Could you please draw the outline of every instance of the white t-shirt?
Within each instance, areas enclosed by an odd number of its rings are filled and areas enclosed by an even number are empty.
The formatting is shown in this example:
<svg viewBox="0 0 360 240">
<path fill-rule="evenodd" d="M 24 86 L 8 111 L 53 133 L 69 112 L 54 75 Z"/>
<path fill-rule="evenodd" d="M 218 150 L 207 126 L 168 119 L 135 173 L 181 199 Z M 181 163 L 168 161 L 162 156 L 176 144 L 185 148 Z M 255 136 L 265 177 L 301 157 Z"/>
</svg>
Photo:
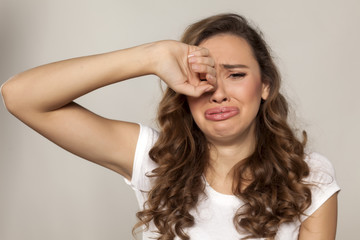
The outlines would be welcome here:
<svg viewBox="0 0 360 240">
<path fill-rule="evenodd" d="M 197 207 L 189 212 L 195 217 L 195 226 L 185 230 L 192 240 L 238 240 L 245 236 L 237 232 L 233 223 L 233 218 L 237 209 L 244 204 L 241 200 L 232 195 L 225 195 L 214 190 L 210 185 L 206 183 L 205 194 L 198 203 Z M 146 177 L 146 173 L 150 172 L 158 166 L 149 158 L 148 153 L 158 138 L 158 134 L 154 129 L 144 126 L 140 126 L 140 132 L 135 155 L 132 178 L 130 182 L 125 180 L 134 190 L 141 209 L 147 198 L 147 193 L 151 188 L 151 178 Z M 336 182 L 334 170 L 330 162 L 324 157 L 319 154 L 313 153 L 308 155 L 305 160 L 308 164 L 311 170 L 310 174 L 305 180 L 311 183 L 315 183 L 316 187 L 311 188 L 312 194 L 312 204 L 304 213 L 309 216 L 314 212 L 330 197 L 340 189 Z M 275 238 L 277 240 L 297 240 L 299 229 L 301 222 L 297 221 L 280 225 L 278 232 Z M 150 224 L 150 230 L 143 233 L 143 240 L 156 239 L 157 234 L 153 232 L 156 229 L 154 225 Z M 306 216 L 303 216 L 300 221 L 306 220 Z"/>
</svg>

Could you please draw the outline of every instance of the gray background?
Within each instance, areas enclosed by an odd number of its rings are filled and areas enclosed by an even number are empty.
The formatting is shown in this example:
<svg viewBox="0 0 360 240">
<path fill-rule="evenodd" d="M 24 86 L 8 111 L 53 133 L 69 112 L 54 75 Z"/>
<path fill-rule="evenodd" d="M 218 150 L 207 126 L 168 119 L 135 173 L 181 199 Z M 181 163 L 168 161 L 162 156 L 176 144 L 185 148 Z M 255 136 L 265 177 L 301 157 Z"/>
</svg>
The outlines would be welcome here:
<svg viewBox="0 0 360 240">
<path fill-rule="evenodd" d="M 358 232 L 359 201 L 360 165 L 357 157 L 360 115 L 357 97 L 359 90 L 360 44 L 360 2 L 355 0 L 332 1 L 328 0 L 306 1 L 238 1 L 183 0 L 179 1 L 61 0 L 0 0 L 0 82 L 4 82 L 14 74 L 35 66 L 63 59 L 121 49 L 147 42 L 164 39 L 178 39 L 186 26 L 196 20 L 213 14 L 232 11 L 245 15 L 260 27 L 274 52 L 284 80 L 283 90 L 289 98 L 297 117 L 295 123 L 298 128 L 307 130 L 310 136 L 309 149 L 322 153 L 332 161 L 337 173 L 337 179 L 342 189 L 339 198 L 339 212 L 338 239 L 354 239 Z M 62 150 L 27 127 L 6 112 L 4 106 L 0 105 L 0 239 L 4 240 L 131 239 L 131 228 L 134 223 L 137 204 L 133 193 L 120 176 L 106 169 L 78 158 Z M 157 103 L 161 94 L 157 78 L 152 75 L 101 89 L 78 100 L 81 104 L 106 117 L 138 122 L 154 126 L 154 117 Z"/>
</svg>

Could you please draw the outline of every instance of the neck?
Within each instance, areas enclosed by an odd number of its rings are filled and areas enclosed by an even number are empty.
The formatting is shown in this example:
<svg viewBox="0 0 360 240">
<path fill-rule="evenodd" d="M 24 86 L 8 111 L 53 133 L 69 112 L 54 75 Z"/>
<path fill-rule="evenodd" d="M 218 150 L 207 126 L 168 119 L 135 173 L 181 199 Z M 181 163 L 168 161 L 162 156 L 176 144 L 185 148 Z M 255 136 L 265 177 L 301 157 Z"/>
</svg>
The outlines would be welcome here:
<svg viewBox="0 0 360 240">
<path fill-rule="evenodd" d="M 218 191 L 223 193 L 232 194 L 232 190 L 233 176 L 232 171 L 235 165 L 252 154 L 255 149 L 255 138 L 254 134 L 248 136 L 245 141 L 234 141 L 230 144 L 216 144 L 216 142 L 211 142 L 210 153 L 209 166 L 205 174 L 207 180 L 212 187 Z"/>
<path fill-rule="evenodd" d="M 212 146 L 210 149 L 210 167 L 221 176 L 228 176 L 231 171 L 235 165 L 241 161 L 249 156 L 254 150 L 254 144 L 247 144 L 246 145 L 242 145 L 220 146 Z"/>
<path fill-rule="evenodd" d="M 218 139 L 207 139 L 210 143 L 210 167 L 222 174 L 221 175 L 225 176 L 229 174 L 232 168 L 238 163 L 249 156 L 254 152 L 256 143 L 255 134 L 255 125 L 252 125 L 248 130 L 238 137 L 226 139 L 222 138 Z"/>
</svg>

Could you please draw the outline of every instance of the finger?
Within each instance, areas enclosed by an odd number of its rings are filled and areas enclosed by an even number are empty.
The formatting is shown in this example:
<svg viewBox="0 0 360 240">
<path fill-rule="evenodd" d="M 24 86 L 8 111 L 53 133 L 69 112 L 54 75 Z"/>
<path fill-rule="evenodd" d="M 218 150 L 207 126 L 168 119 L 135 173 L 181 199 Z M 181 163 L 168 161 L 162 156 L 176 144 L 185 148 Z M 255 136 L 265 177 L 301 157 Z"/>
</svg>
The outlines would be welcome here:
<svg viewBox="0 0 360 240">
<path fill-rule="evenodd" d="M 207 85 L 209 84 L 215 87 L 217 86 L 216 74 L 216 70 L 213 68 L 208 68 L 209 73 L 198 73 L 192 70 L 188 76 L 188 83 L 194 86 L 197 86 L 207 84 Z"/>
<path fill-rule="evenodd" d="M 199 57 L 193 56 L 188 58 L 188 62 L 191 64 L 202 64 L 207 65 L 213 67 L 215 66 L 215 62 L 213 58 L 207 57 Z"/>
<path fill-rule="evenodd" d="M 193 96 L 195 97 L 199 97 L 204 94 L 204 93 L 213 91 L 215 88 L 215 87 L 209 84 L 205 85 L 200 85 L 196 87 L 195 88 L 195 92 Z"/>
<path fill-rule="evenodd" d="M 203 65 L 193 64 L 191 66 L 192 70 L 190 72 L 189 78 L 189 83 L 194 86 L 196 86 L 200 84 L 200 83 L 204 84 L 204 83 L 212 85 L 213 85 L 215 88 L 217 84 L 216 81 L 216 69 L 207 65 Z"/>
<path fill-rule="evenodd" d="M 207 74 L 199 77 L 200 81 L 198 84 L 199 85 L 210 85 L 214 86 L 215 90 L 217 87 L 217 79 L 211 75 L 209 74 Z M 193 83 L 195 82 L 193 81 L 192 81 Z"/>
<path fill-rule="evenodd" d="M 200 85 L 196 86 L 189 84 L 185 84 L 181 86 L 179 86 L 177 90 L 174 89 L 175 91 L 185 95 L 195 97 L 199 97 L 206 92 L 212 91 L 215 87 L 209 84 Z"/>
<path fill-rule="evenodd" d="M 190 46 L 189 49 L 188 55 L 189 57 L 196 56 L 209 56 L 210 54 L 209 50 L 208 49 L 196 46 Z"/>
<path fill-rule="evenodd" d="M 212 75 L 208 73 L 206 75 L 206 79 L 210 85 L 214 86 L 215 88 L 217 84 L 216 76 L 215 78 L 213 75 Z"/>
<path fill-rule="evenodd" d="M 191 64 L 191 68 L 194 73 L 209 74 L 213 76 L 214 77 L 216 77 L 216 69 L 213 67 L 207 65 L 195 64 Z"/>
<path fill-rule="evenodd" d="M 188 59 L 192 72 L 198 73 L 202 73 L 204 77 L 207 74 L 211 75 L 214 79 L 216 76 L 216 71 L 214 67 L 215 66 L 215 62 L 212 58 L 208 57 L 197 57 L 193 56 Z"/>
</svg>

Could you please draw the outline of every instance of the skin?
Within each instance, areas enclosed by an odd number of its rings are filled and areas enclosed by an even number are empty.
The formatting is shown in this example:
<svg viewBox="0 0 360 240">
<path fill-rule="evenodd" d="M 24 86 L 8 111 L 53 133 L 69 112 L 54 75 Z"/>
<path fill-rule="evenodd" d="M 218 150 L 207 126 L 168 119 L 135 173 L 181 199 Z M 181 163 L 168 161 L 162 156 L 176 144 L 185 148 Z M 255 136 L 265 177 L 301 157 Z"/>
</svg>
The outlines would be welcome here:
<svg viewBox="0 0 360 240">
<path fill-rule="evenodd" d="M 128 49 L 97 55 L 71 59 L 34 68 L 14 76 L 2 86 L 1 91 L 5 105 L 10 112 L 26 124 L 59 146 L 81 157 L 119 173 L 130 180 L 132 175 L 133 161 L 139 130 L 138 124 L 115 120 L 107 119 L 93 113 L 72 101 L 77 98 L 98 88 L 144 75 L 154 74 L 161 78 L 173 90 L 187 96 L 194 118 L 213 146 L 210 153 L 213 170 L 206 173 L 206 177 L 217 191 L 229 194 L 232 181 L 228 176 L 229 169 L 236 163 L 233 159 L 241 159 L 251 151 L 254 141 L 253 132 L 255 115 L 261 98 L 266 99 L 268 90 L 261 81 L 258 67 L 251 54 L 249 47 L 243 39 L 229 35 L 220 35 L 204 41 L 200 47 L 191 46 L 174 41 L 164 41 L 147 44 Z M 335 239 L 337 198 L 335 194 L 301 225 L 299 239 Z M 231 105 L 239 108 L 239 114 L 232 118 L 221 122 L 210 122 L 204 119 L 203 111 L 214 105 Z M 227 68 L 223 64 L 242 64 L 248 67 Z M 238 78 L 231 74 L 239 72 L 246 72 L 246 76 Z M 237 56 L 232 54 L 236 50 Z"/>
<path fill-rule="evenodd" d="M 335 239 L 336 235 L 337 221 L 337 197 L 338 193 L 336 193 L 332 196 L 318 209 L 302 223 L 300 228 L 299 235 L 299 240 L 306 240 L 310 239 L 321 240 L 328 240 Z"/>
<path fill-rule="evenodd" d="M 207 179 L 214 188 L 223 193 L 232 194 L 231 187 L 232 179 L 230 173 L 231 169 L 238 161 L 238 159 L 243 159 L 252 153 L 255 143 L 255 119 L 260 106 L 261 99 L 266 99 L 269 92 L 268 86 L 262 82 L 260 68 L 256 60 L 253 56 L 252 51 L 248 43 L 243 39 L 233 35 L 226 34 L 215 36 L 202 42 L 199 46 L 209 49 L 211 57 L 214 59 L 217 76 L 216 89 L 212 92 L 206 93 L 199 97 L 188 97 L 188 103 L 195 122 L 205 135 L 207 139 L 211 144 L 211 168 L 206 174 Z M 238 114 L 224 120 L 210 120 L 205 117 L 206 110 L 224 106 L 238 109 Z M 201 61 L 201 57 L 195 60 L 191 58 L 188 61 L 197 63 Z"/>
<path fill-rule="evenodd" d="M 98 88 L 147 74 L 155 74 L 164 80 L 168 85 L 176 91 L 191 96 L 199 96 L 205 92 L 214 88 L 209 84 L 199 84 L 201 81 L 195 73 L 190 71 L 187 61 L 190 51 L 205 58 L 208 54 L 208 50 L 193 46 L 189 46 L 175 41 L 163 41 L 103 54 L 66 60 L 41 66 L 16 75 L 9 80 L 2 86 L 1 91 L 5 105 L 8 111 L 39 133 L 68 151 L 88 160 L 117 172 L 130 180 L 132 173 L 134 154 L 140 127 L 136 124 L 117 120 L 107 119 L 93 113 L 72 101 L 77 98 Z M 215 69 L 206 64 L 201 64 L 201 69 L 197 72 L 203 72 L 215 80 Z"/>
</svg>

